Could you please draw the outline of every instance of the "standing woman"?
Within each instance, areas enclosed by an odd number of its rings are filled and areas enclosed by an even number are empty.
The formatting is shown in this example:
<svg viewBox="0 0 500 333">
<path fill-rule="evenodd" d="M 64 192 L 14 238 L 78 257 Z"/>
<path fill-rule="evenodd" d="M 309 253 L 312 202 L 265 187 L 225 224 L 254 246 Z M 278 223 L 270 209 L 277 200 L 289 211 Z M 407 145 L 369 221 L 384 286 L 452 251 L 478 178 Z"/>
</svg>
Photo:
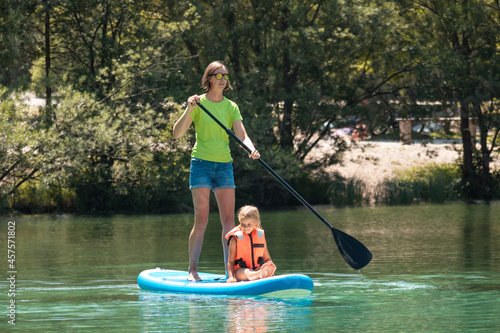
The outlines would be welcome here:
<svg viewBox="0 0 500 333">
<path fill-rule="evenodd" d="M 196 133 L 196 142 L 192 150 L 190 173 L 190 189 L 192 193 L 194 212 L 194 224 L 189 239 L 189 274 L 188 279 L 192 281 L 201 281 L 197 271 L 197 266 L 209 217 L 209 203 L 210 191 L 213 190 L 216 198 L 223 230 L 221 239 L 224 252 L 224 262 L 227 263 L 228 251 L 228 246 L 225 240 L 225 235 L 234 228 L 235 190 L 232 162 L 229 146 L 229 138 L 227 133 L 197 105 L 198 101 L 228 128 L 232 128 L 236 136 L 246 144 L 251 150 L 250 158 L 259 159 L 260 155 L 253 145 L 244 128 L 238 105 L 223 96 L 224 91 L 232 88 L 229 81 L 229 74 L 225 66 L 217 60 L 208 65 L 202 78 L 202 85 L 207 93 L 202 95 L 194 95 L 188 98 L 186 110 L 173 127 L 173 138 L 178 138 L 185 134 L 190 125 L 194 122 Z"/>
</svg>

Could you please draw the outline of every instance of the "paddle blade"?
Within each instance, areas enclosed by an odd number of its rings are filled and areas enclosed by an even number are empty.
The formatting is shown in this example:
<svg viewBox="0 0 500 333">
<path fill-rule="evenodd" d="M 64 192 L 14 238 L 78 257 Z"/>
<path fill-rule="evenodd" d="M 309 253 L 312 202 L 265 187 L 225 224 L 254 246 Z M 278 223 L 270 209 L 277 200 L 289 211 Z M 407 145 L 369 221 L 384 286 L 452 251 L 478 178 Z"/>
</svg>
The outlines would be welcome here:
<svg viewBox="0 0 500 333">
<path fill-rule="evenodd" d="M 332 233 L 338 248 L 341 254 L 344 259 L 352 268 L 356 269 L 360 269 L 367 265 L 372 259 L 372 254 L 363 244 L 353 237 L 339 230 L 332 227 Z"/>
</svg>

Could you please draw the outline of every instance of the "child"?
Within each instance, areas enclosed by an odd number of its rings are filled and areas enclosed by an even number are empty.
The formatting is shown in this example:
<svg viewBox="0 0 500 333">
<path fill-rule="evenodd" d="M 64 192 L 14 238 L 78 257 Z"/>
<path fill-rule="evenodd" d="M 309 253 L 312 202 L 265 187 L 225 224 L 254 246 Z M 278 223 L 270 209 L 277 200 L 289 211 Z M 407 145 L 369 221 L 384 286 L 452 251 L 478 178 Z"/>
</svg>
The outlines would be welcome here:
<svg viewBox="0 0 500 333">
<path fill-rule="evenodd" d="M 225 237 L 228 239 L 229 251 L 227 266 L 228 277 L 227 282 L 248 281 L 260 279 L 273 276 L 276 269 L 276 267 L 272 261 L 269 253 L 264 235 L 264 231 L 261 227 L 258 208 L 248 205 L 239 209 L 238 214 L 239 225 L 230 231 Z"/>
</svg>

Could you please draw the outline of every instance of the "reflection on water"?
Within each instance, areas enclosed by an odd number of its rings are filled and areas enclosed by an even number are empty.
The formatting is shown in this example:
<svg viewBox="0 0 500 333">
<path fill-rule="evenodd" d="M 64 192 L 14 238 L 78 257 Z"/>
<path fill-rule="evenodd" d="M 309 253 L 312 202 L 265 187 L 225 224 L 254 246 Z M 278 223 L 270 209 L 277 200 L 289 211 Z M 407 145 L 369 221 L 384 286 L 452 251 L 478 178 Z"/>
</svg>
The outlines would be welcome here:
<svg viewBox="0 0 500 333">
<path fill-rule="evenodd" d="M 476 268 L 479 265 L 485 265 L 489 266 L 493 264 L 491 259 L 495 249 L 498 245 L 498 234 L 495 235 L 495 230 L 498 230 L 498 223 L 491 223 L 495 218 L 492 214 L 492 207 L 488 206 L 481 206 L 480 210 L 477 206 L 466 206 L 462 221 L 463 227 L 463 247 L 464 269 L 468 270 Z M 496 221 L 500 220 L 500 216 L 496 215 Z"/>
<path fill-rule="evenodd" d="M 371 250 L 374 256 L 372 262 L 360 271 L 352 270 L 341 258 L 329 229 L 306 210 L 261 212 L 270 252 L 280 274 L 296 272 L 309 275 L 316 285 L 312 295 L 304 298 L 289 299 L 220 297 L 166 294 L 142 291 L 137 286 L 136 277 L 143 270 L 157 267 L 186 270 L 188 260 L 187 247 L 188 235 L 192 225 L 192 215 L 84 217 L 62 216 L 25 216 L 16 218 L 16 261 L 18 272 L 16 283 L 16 330 L 22 332 L 67 331 L 181 332 L 274 331 L 310 332 L 463 331 L 497 331 L 500 326 L 500 221 L 500 203 L 487 206 L 456 204 L 344 209 L 320 208 L 319 212 L 335 227 L 357 238 Z M 220 225 L 217 214 L 212 214 L 200 261 L 200 271 L 222 274 L 224 270 L 220 240 Z M 7 219 L 1 219 L 0 248 L 7 248 Z M 8 290 L 8 281 L 2 278 L 0 288 Z M 3 332 L 6 321 L 0 323 Z"/>
<path fill-rule="evenodd" d="M 140 302 L 140 314 L 143 319 L 143 330 L 152 331 L 167 329 L 162 323 L 168 322 L 169 330 L 195 332 L 206 331 L 245 332 L 263 332 L 274 331 L 287 327 L 296 331 L 304 331 L 312 328 L 312 299 L 308 297 L 300 299 L 279 299 L 209 296 L 204 295 L 200 296 L 192 295 L 168 294 L 149 292 L 142 292 L 139 298 Z M 173 302 L 176 306 L 172 307 Z"/>
</svg>

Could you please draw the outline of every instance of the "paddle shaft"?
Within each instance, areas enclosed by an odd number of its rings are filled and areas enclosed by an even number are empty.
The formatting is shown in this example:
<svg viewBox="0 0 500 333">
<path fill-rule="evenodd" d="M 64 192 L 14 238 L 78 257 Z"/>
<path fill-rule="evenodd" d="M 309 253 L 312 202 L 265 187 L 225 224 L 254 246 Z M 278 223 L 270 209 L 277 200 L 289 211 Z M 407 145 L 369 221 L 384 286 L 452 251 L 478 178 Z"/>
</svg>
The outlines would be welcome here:
<svg viewBox="0 0 500 333">
<path fill-rule="evenodd" d="M 296 191 L 280 176 L 266 163 L 260 157 L 258 160 L 275 178 L 277 180 L 291 193 L 305 206 L 317 217 L 327 226 L 333 231 L 337 230 L 328 222 Z M 200 103 L 197 103 L 205 112 L 225 130 L 227 134 L 234 138 L 249 154 L 253 151 L 246 145 L 235 135 L 233 131 L 229 129 L 221 122 L 208 110 Z"/>
<path fill-rule="evenodd" d="M 270 167 L 260 158 L 258 160 L 275 178 L 322 222 L 330 229 L 339 250 L 344 260 L 354 269 L 360 269 L 368 264 L 372 258 L 372 254 L 363 244 L 353 237 L 333 227 L 299 194 Z M 225 130 L 228 135 L 232 137 L 250 154 L 252 153 L 251 149 L 247 146 L 229 129 L 222 123 L 210 112 L 202 105 L 198 102 L 197 104 L 218 124 Z"/>
</svg>

